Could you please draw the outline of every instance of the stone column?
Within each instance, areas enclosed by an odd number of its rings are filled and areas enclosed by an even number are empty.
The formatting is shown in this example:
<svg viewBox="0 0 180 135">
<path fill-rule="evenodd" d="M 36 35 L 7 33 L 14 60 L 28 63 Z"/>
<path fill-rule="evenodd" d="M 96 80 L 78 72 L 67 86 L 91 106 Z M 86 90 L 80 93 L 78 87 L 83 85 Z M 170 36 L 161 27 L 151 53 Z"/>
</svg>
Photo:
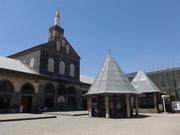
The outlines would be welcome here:
<svg viewBox="0 0 180 135">
<path fill-rule="evenodd" d="M 19 112 L 19 107 L 21 104 L 21 96 L 20 92 L 15 91 L 12 95 L 11 93 L 10 106 L 11 107 L 15 110 L 12 110 L 14 114 L 15 113 Z"/>
<path fill-rule="evenodd" d="M 92 117 L 92 98 L 90 97 L 88 97 L 88 103 L 87 101 L 88 107 L 88 111 L 89 117 Z"/>
<path fill-rule="evenodd" d="M 138 97 L 139 96 L 135 95 L 135 112 L 137 116 L 139 113 L 139 108 L 138 101 Z"/>
<path fill-rule="evenodd" d="M 165 100 L 165 96 L 162 95 L 163 105 L 163 109 L 165 114 L 166 112 L 166 105 Z"/>
<path fill-rule="evenodd" d="M 58 89 L 59 88 L 55 87 L 55 94 L 53 95 L 54 97 L 54 105 L 53 110 L 58 111 L 59 111 L 59 107 L 58 98 Z"/>
<path fill-rule="evenodd" d="M 129 94 L 127 94 L 126 97 L 126 105 L 127 113 L 127 117 L 130 118 L 130 107 L 129 103 L 130 105 L 129 100 Z"/>
<path fill-rule="evenodd" d="M 156 112 L 158 112 L 157 107 L 157 96 L 155 92 L 154 95 L 154 108 Z"/>
<path fill-rule="evenodd" d="M 107 94 L 105 97 L 105 102 L 106 114 L 106 118 L 109 118 L 110 117 L 109 104 L 109 98 Z"/>
</svg>

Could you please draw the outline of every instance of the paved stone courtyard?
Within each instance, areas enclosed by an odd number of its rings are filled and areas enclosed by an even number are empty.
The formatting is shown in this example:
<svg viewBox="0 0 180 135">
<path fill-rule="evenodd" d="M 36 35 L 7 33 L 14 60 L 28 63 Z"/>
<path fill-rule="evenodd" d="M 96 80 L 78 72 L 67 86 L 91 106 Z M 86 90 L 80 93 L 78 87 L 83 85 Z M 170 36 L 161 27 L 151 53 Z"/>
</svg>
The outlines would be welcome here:
<svg viewBox="0 0 180 135">
<path fill-rule="evenodd" d="M 128 119 L 114 119 L 94 118 L 90 118 L 87 116 L 65 116 L 59 115 L 57 118 L 53 119 L 47 119 L 27 121 L 4 122 L 0 123 L 0 135 L 180 135 L 180 114 L 147 114 L 151 117 L 140 118 Z"/>
</svg>

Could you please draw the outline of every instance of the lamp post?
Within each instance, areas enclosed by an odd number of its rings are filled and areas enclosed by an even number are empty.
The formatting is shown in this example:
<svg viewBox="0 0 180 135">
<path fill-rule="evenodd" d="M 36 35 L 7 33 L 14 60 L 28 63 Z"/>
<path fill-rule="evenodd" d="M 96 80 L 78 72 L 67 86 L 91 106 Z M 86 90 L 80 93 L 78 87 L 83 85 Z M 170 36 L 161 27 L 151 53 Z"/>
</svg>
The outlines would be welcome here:
<svg viewBox="0 0 180 135">
<path fill-rule="evenodd" d="M 168 96 L 170 95 L 162 95 L 161 98 L 162 96 L 163 103 L 163 107 L 164 113 L 168 113 L 166 111 L 166 106 L 165 99 L 170 97 Z"/>
</svg>

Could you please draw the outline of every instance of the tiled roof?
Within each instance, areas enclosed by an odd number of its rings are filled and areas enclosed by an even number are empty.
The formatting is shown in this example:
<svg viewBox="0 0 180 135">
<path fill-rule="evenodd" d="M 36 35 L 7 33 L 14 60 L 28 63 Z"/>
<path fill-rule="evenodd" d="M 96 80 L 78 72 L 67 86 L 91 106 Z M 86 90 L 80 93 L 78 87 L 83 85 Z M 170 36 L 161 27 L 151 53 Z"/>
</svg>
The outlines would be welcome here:
<svg viewBox="0 0 180 135">
<path fill-rule="evenodd" d="M 97 76 L 95 80 L 87 94 L 88 95 L 99 94 L 112 93 L 137 93 L 137 92 L 127 78 L 117 63 L 114 59 L 111 54 L 109 54 L 105 61 L 105 62 Z"/>
<path fill-rule="evenodd" d="M 21 61 L 9 58 L 3 57 L 0 56 L 0 68 L 3 69 L 8 69 L 9 70 L 21 72 L 33 74 L 38 74 L 36 72 L 32 70 L 27 66 L 21 62 Z"/>
<path fill-rule="evenodd" d="M 94 82 L 94 78 L 92 77 L 87 76 L 83 75 L 80 75 L 80 80 L 82 83 L 91 84 Z"/>
<path fill-rule="evenodd" d="M 160 90 L 149 78 L 143 71 L 139 71 L 141 72 L 138 72 L 134 79 L 131 81 L 133 82 L 131 82 L 134 87 L 138 92 L 145 93 L 156 92 L 160 92 Z"/>
</svg>

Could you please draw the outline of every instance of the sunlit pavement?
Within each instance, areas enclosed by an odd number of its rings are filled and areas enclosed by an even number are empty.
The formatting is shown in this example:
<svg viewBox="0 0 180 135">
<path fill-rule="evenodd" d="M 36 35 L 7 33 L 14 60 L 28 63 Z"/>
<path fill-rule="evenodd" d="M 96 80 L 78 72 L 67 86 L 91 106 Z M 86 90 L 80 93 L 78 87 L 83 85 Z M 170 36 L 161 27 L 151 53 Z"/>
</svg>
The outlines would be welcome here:
<svg viewBox="0 0 180 135">
<path fill-rule="evenodd" d="M 116 119 L 94 118 L 90 118 L 87 116 L 68 116 L 58 115 L 58 117 L 54 119 L 44 119 L 40 120 L 24 121 L 6 122 L 0 123 L 0 135 L 180 135 L 180 114 L 146 114 L 151 117 L 146 117 L 126 119 Z"/>
</svg>

